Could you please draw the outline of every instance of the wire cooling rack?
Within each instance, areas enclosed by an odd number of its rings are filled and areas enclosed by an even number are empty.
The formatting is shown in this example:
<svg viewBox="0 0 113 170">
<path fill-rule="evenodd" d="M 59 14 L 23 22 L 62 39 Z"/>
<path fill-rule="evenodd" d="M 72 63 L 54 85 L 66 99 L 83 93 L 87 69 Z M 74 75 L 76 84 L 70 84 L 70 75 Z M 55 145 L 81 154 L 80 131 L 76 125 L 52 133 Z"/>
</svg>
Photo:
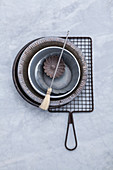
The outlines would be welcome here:
<svg viewBox="0 0 113 170">
<path fill-rule="evenodd" d="M 69 103 L 63 106 L 59 107 L 50 108 L 49 111 L 52 112 L 71 112 L 69 113 L 78 112 L 92 112 L 94 108 L 93 93 L 93 78 L 92 61 L 92 39 L 89 37 L 69 37 L 70 41 L 74 43 L 78 48 L 80 48 L 86 59 L 88 70 L 88 76 L 86 84 L 84 88 L 80 94 L 79 96 L 78 96 Z M 64 38 L 66 37 L 61 37 Z"/>
</svg>

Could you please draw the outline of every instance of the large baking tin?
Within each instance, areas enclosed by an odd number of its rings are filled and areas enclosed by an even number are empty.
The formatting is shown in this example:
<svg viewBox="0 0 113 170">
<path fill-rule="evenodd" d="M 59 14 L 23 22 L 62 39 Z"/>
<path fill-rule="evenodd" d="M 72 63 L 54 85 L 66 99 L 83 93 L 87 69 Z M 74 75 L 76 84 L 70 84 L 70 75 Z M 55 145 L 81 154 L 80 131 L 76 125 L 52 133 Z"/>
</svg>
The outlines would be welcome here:
<svg viewBox="0 0 113 170">
<path fill-rule="evenodd" d="M 39 95 L 32 87 L 29 81 L 28 76 L 27 74 L 22 74 L 25 73 L 28 71 L 28 66 L 30 61 L 35 54 L 40 50 L 44 48 L 53 45 L 51 46 L 55 46 L 62 47 L 64 43 L 64 39 L 60 38 L 52 37 L 48 37 L 46 38 L 42 38 L 38 40 L 35 41 L 28 46 L 22 54 L 19 61 L 18 67 L 18 71 L 17 73 L 19 82 L 23 90 L 31 99 L 37 103 L 41 103 L 43 99 L 43 96 Z M 77 86 L 73 92 L 65 97 L 58 99 L 51 99 L 50 106 L 60 106 L 65 104 L 69 102 L 78 95 L 79 95 L 83 88 L 84 88 L 87 78 L 87 66 L 85 60 L 85 59 L 82 53 L 74 44 L 69 41 L 68 41 L 66 45 L 66 49 L 72 53 L 72 54 L 76 56 L 77 61 L 78 61 L 80 66 L 81 74 L 80 80 Z"/>
</svg>

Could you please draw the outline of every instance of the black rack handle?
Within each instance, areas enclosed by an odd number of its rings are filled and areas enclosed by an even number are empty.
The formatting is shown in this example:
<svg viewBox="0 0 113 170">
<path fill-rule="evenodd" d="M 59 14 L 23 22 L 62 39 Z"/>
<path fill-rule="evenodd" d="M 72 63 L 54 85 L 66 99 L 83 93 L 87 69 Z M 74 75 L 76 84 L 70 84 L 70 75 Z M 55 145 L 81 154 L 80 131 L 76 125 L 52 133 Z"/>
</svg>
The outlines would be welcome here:
<svg viewBox="0 0 113 170">
<path fill-rule="evenodd" d="M 69 112 L 68 119 L 67 129 L 66 133 L 65 142 L 65 146 L 67 150 L 72 151 L 76 149 L 77 147 L 77 139 L 75 129 L 73 118 L 73 113 Z M 70 124 L 72 124 L 74 137 L 75 141 L 75 146 L 72 148 L 68 148 L 67 145 L 67 141 L 69 128 Z"/>
</svg>

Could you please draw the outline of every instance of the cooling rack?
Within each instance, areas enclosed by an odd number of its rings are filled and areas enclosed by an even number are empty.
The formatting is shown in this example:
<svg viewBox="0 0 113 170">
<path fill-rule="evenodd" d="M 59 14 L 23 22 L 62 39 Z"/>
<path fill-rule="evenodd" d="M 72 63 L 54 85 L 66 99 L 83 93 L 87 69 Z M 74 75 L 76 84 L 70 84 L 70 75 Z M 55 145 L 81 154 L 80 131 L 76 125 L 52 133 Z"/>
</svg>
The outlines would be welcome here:
<svg viewBox="0 0 113 170">
<path fill-rule="evenodd" d="M 85 57 L 87 63 L 88 71 L 88 76 L 86 84 L 84 88 L 80 94 L 79 96 L 75 97 L 76 98 L 67 104 L 63 106 L 51 108 L 49 108 L 50 113 L 51 112 L 68 112 L 72 113 L 77 112 L 92 112 L 94 108 L 93 93 L 93 78 L 92 57 L 92 39 L 89 37 L 69 37 L 69 40 L 73 43 L 79 48 L 80 48 Z M 66 37 L 61 37 L 64 38 Z"/>
</svg>

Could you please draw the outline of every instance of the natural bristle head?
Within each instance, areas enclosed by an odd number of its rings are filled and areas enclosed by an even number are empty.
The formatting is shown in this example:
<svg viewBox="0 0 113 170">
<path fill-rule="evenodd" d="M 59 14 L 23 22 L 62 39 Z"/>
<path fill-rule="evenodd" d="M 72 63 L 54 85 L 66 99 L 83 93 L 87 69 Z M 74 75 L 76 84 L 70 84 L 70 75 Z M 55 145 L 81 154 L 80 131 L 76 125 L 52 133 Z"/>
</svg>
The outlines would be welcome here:
<svg viewBox="0 0 113 170">
<path fill-rule="evenodd" d="M 52 89 L 53 88 L 48 88 L 47 92 L 44 99 L 39 107 L 43 110 L 48 110 L 50 102 L 50 96 Z"/>
</svg>

